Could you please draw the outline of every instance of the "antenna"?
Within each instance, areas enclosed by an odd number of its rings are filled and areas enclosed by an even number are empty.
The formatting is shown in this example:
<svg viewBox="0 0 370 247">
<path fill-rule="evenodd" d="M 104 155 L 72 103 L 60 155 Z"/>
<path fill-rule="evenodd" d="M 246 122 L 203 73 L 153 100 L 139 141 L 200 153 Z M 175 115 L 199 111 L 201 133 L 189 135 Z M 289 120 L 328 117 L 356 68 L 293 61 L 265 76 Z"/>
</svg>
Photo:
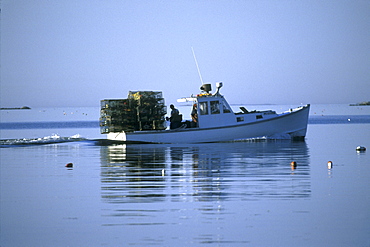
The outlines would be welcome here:
<svg viewBox="0 0 370 247">
<path fill-rule="evenodd" d="M 198 72 L 202 85 L 204 84 L 203 81 L 200 71 L 197 61 L 193 47 L 191 47 L 193 55 L 197 68 Z"/>
</svg>

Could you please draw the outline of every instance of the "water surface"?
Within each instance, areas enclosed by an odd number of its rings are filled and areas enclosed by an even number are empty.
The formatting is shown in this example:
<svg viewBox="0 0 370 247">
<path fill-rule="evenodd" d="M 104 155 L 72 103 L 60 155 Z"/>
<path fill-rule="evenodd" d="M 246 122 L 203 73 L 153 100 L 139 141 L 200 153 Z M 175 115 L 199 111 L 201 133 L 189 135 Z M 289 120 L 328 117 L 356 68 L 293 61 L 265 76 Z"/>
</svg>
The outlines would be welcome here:
<svg viewBox="0 0 370 247">
<path fill-rule="evenodd" d="M 65 128 L 48 126 L 41 128 L 3 128 L 1 139 L 5 135 L 11 139 L 24 134 L 36 139 L 36 144 L 20 144 L 5 145 L 1 148 L 0 179 L 1 196 L 0 201 L 0 246 L 7 246 L 246 246 L 370 246 L 370 224 L 370 183 L 370 160 L 368 152 L 359 153 L 355 150 L 358 145 L 370 147 L 370 123 L 340 122 L 343 117 L 353 116 L 365 119 L 370 116 L 348 111 L 347 107 L 341 112 L 336 108 L 330 119 L 326 122 L 321 118 L 315 123 L 309 124 L 306 142 L 294 142 L 283 140 L 228 143 L 174 145 L 141 145 L 105 144 L 94 138 L 100 138 L 98 127 L 70 127 Z M 95 121 L 82 114 L 77 118 L 65 121 Z M 328 160 L 334 161 L 334 169 L 327 169 Z M 290 161 L 297 161 L 297 169 L 291 169 Z M 37 122 L 30 116 L 23 120 L 29 123 Z M 78 133 L 74 140 L 61 141 L 61 138 L 70 138 Z M 74 164 L 73 168 L 64 167 L 69 162 Z M 55 117 L 55 122 L 62 122 L 59 117 Z M 44 141 L 45 136 L 54 141 Z M 8 119 L 9 124 L 17 119 Z"/>
</svg>

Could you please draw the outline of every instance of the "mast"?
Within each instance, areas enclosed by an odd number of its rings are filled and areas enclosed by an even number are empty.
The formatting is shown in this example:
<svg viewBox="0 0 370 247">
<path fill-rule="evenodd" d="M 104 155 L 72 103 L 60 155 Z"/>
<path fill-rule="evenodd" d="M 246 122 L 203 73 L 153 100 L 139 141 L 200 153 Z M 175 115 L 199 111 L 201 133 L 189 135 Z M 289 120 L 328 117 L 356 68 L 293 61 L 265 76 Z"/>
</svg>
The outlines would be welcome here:
<svg viewBox="0 0 370 247">
<path fill-rule="evenodd" d="M 193 55 L 195 61 L 199 76 L 201 81 L 201 85 L 205 84 L 203 82 L 203 81 L 199 67 L 197 61 L 193 47 L 191 47 Z"/>
</svg>

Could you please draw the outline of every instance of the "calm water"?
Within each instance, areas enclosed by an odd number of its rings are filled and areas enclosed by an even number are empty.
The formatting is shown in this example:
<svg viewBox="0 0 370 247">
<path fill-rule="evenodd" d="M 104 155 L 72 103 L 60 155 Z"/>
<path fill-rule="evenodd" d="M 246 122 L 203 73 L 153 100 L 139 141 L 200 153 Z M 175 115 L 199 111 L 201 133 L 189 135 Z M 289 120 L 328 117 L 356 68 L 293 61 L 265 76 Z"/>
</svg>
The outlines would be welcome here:
<svg viewBox="0 0 370 247">
<path fill-rule="evenodd" d="M 306 142 L 292 142 L 284 140 L 249 142 L 177 145 L 106 145 L 96 139 L 102 138 L 96 125 L 99 112 L 97 108 L 50 108 L 30 110 L 1 112 L 1 149 L 0 246 L 218 246 L 370 246 L 370 107 L 350 107 L 343 105 L 312 105 L 311 116 Z M 358 145 L 367 146 L 367 152 L 359 153 L 355 150 Z M 291 170 L 290 163 L 293 159 L 298 165 L 295 170 Z M 330 171 L 326 165 L 330 159 L 335 166 Z M 66 168 L 65 163 L 74 162 L 74 168 Z M 258 106 L 275 109 L 277 106 Z"/>
</svg>

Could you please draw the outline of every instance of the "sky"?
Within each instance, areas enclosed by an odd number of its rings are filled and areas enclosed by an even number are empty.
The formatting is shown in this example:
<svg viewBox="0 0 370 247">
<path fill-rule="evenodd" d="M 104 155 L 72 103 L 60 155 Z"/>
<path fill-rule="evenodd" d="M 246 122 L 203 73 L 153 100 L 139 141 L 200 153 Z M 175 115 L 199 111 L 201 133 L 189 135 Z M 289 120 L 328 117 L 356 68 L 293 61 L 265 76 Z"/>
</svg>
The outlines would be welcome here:
<svg viewBox="0 0 370 247">
<path fill-rule="evenodd" d="M 356 103 L 370 100 L 370 0 L 167 0 L 68 0 L 64 1 L 42 0 L 1 0 L 1 84 L 0 101 L 1 107 L 14 107 L 100 106 L 100 99 L 126 98 L 129 91 L 162 91 L 167 104 L 176 103 L 176 99 L 199 93 L 201 82 L 192 51 L 193 47 L 204 84 L 211 83 L 214 91 L 216 82 L 224 82 L 221 92 L 230 103 L 257 104 L 295 104 Z"/>
</svg>

